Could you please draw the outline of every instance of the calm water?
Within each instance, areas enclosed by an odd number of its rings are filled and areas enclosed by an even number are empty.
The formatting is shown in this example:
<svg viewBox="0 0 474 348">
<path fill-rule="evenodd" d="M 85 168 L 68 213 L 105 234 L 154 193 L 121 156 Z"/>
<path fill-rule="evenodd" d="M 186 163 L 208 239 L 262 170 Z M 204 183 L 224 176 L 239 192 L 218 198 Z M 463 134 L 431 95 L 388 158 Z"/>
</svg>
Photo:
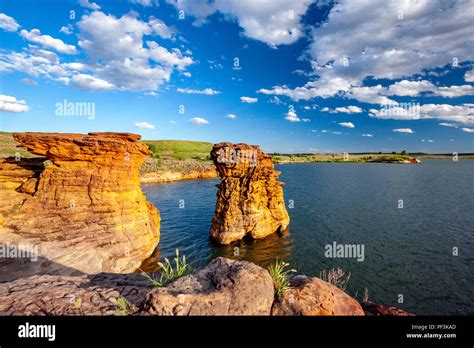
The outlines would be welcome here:
<svg viewBox="0 0 474 348">
<path fill-rule="evenodd" d="M 208 233 L 214 209 L 217 180 L 200 180 L 163 184 L 148 184 L 142 186 L 147 197 L 161 211 L 161 238 L 159 246 L 161 256 L 173 256 L 175 248 L 186 254 L 193 267 L 200 268 L 217 256 L 248 260 L 267 267 L 275 258 L 285 259 L 302 274 L 317 275 L 324 269 L 339 267 L 352 274 L 346 292 L 361 299 L 366 287 L 371 300 L 389 305 L 394 305 L 419 314 L 474 314 L 474 193 L 473 186 L 474 160 L 454 161 L 428 158 L 419 165 L 370 164 L 295 164 L 278 166 L 284 186 L 285 201 L 293 200 L 294 208 L 288 209 L 291 220 L 289 231 L 281 235 L 272 235 L 263 240 L 237 242 L 228 246 L 219 246 L 210 241 Z M 325 258 L 324 245 L 334 243 L 363 244 L 365 248 L 365 261 L 359 262 L 355 259 Z M 453 256 L 453 247 L 459 247 L 459 256 Z M 234 256 L 234 247 L 239 247 L 240 256 Z M 398 303 L 399 294 L 403 295 L 404 304 Z M 398 209 L 399 199 L 403 200 L 403 209 Z M 184 202 L 184 209 L 179 206 Z"/>
</svg>

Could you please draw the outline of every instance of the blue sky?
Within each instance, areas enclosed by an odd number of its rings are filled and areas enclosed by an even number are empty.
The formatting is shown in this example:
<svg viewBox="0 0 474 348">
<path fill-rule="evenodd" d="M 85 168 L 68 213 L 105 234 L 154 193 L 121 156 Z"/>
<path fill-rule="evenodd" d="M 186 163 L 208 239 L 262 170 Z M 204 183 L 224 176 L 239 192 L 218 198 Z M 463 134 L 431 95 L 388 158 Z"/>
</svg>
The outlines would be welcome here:
<svg viewBox="0 0 474 348">
<path fill-rule="evenodd" d="M 0 4 L 0 127 L 2 131 L 86 132 L 97 131 L 137 132 L 145 139 L 173 139 L 242 142 L 259 145 L 268 152 L 354 152 L 373 151 L 474 152 L 474 25 L 474 1 L 387 1 L 359 1 L 271 0 L 207 0 L 61 1 L 19 0 Z M 94 117 L 76 113 L 61 116 L 57 106 L 65 101 L 72 103 L 89 103 L 94 106 Z"/>
</svg>

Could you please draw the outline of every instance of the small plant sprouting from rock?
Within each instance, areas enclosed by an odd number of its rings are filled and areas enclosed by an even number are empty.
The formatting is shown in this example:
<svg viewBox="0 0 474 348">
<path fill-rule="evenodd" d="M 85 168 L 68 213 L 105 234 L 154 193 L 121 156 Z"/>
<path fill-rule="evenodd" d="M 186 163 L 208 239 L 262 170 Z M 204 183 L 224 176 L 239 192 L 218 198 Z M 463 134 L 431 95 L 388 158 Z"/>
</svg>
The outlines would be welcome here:
<svg viewBox="0 0 474 348">
<path fill-rule="evenodd" d="M 175 280 L 180 278 L 187 274 L 190 268 L 186 261 L 186 256 L 182 256 L 182 260 L 179 256 L 179 251 L 180 250 L 176 249 L 176 257 L 174 258 L 175 266 L 172 265 L 168 258 L 164 258 L 165 263 L 157 262 L 160 267 L 160 276 L 158 280 L 154 275 L 150 276 L 146 272 L 142 271 L 142 273 L 145 277 L 149 279 L 152 284 L 157 287 L 163 287 Z"/>
<path fill-rule="evenodd" d="M 284 269 L 290 265 L 281 260 L 276 260 L 274 264 L 273 264 L 267 269 L 273 281 L 275 289 L 275 294 L 277 298 L 281 298 L 281 297 L 290 287 L 289 280 L 288 282 L 287 276 L 291 273 L 297 271 L 293 269 L 287 270 Z"/>
<path fill-rule="evenodd" d="M 367 287 L 366 286 L 363 299 L 363 303 L 367 303 L 368 301 L 369 295 Z"/>
<path fill-rule="evenodd" d="M 118 306 L 117 313 L 121 315 L 127 315 L 134 314 L 137 310 L 137 309 L 134 305 L 130 305 L 128 301 L 123 297 L 119 297 L 114 301 L 117 306 Z"/>
<path fill-rule="evenodd" d="M 349 281 L 351 275 L 350 271 L 346 276 L 346 274 L 343 270 L 338 267 L 337 268 L 333 268 L 328 270 L 324 270 L 320 272 L 320 279 L 321 279 L 337 287 L 343 291 L 345 291 L 347 285 Z"/>
</svg>

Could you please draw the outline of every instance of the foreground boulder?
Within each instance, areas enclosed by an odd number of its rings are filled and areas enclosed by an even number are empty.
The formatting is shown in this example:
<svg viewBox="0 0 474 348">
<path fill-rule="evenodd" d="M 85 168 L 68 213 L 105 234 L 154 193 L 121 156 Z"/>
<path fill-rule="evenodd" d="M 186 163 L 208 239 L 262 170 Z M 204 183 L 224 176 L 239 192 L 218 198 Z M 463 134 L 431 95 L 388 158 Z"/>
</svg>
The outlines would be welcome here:
<svg viewBox="0 0 474 348">
<path fill-rule="evenodd" d="M 299 275 L 290 277 L 290 288 L 280 299 L 276 301 L 272 309 L 272 315 L 292 315 L 319 316 L 364 315 L 364 312 L 360 304 L 353 298 L 338 288 L 318 278 Z"/>
<path fill-rule="evenodd" d="M 11 192 L 7 206 L 2 208 L 4 215 L 0 231 L 0 239 L 2 243 L 38 246 L 39 256 L 60 265 L 86 273 L 113 272 L 119 273 L 132 272 L 152 253 L 159 240 L 159 213 L 146 199 L 140 188 L 139 177 L 139 167 L 151 153 L 146 144 L 138 142 L 141 136 L 127 133 L 92 133 L 86 134 L 36 133 L 14 133 L 14 139 L 30 152 L 47 158 L 51 161 L 39 174 L 28 165 L 31 160 L 18 159 L 0 162 L 0 177 L 3 189 Z M 20 183 L 18 173 L 22 174 Z"/>
<path fill-rule="evenodd" d="M 216 167 L 221 182 L 218 186 L 216 206 L 210 233 L 214 240 L 222 244 L 229 244 L 234 241 L 240 240 L 246 236 L 257 239 L 265 237 L 280 230 L 285 230 L 289 223 L 289 217 L 285 206 L 282 187 L 283 183 L 277 181 L 280 172 L 275 171 L 271 156 L 267 155 L 256 146 L 251 146 L 244 144 L 219 143 L 213 146 L 211 157 Z"/>
<path fill-rule="evenodd" d="M 369 301 L 362 303 L 362 307 L 364 311 L 367 316 L 414 316 L 414 314 L 406 311 L 402 309 L 396 307 L 379 304 Z"/>
<path fill-rule="evenodd" d="M 252 263 L 241 261 L 235 261 L 220 257 L 215 259 L 204 269 L 195 274 L 184 277 L 174 282 L 166 288 L 157 288 L 148 293 L 144 306 L 144 312 L 155 315 L 270 315 L 274 294 L 273 281 L 266 270 Z"/>
</svg>

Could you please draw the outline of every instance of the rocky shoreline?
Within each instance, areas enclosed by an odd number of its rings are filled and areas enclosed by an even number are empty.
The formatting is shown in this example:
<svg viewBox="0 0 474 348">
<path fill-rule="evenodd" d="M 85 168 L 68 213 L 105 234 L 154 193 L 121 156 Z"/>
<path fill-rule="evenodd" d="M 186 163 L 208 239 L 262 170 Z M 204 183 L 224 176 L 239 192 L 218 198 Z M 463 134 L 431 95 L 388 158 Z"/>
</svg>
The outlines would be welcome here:
<svg viewBox="0 0 474 348">
<path fill-rule="evenodd" d="M 164 287 L 155 287 L 142 275 L 136 273 L 128 274 L 101 273 L 94 275 L 82 275 L 72 276 L 39 274 L 0 284 L 0 315 L 158 315 L 177 316 L 212 315 L 309 316 L 322 315 L 326 316 L 343 315 L 359 316 L 368 315 L 413 315 L 398 308 L 380 305 L 370 302 L 361 303 L 338 288 L 318 278 L 298 275 L 289 278 L 291 287 L 281 298 L 275 297 L 273 282 L 267 270 L 248 262 L 218 257 L 202 270 L 183 277 Z"/>
</svg>

